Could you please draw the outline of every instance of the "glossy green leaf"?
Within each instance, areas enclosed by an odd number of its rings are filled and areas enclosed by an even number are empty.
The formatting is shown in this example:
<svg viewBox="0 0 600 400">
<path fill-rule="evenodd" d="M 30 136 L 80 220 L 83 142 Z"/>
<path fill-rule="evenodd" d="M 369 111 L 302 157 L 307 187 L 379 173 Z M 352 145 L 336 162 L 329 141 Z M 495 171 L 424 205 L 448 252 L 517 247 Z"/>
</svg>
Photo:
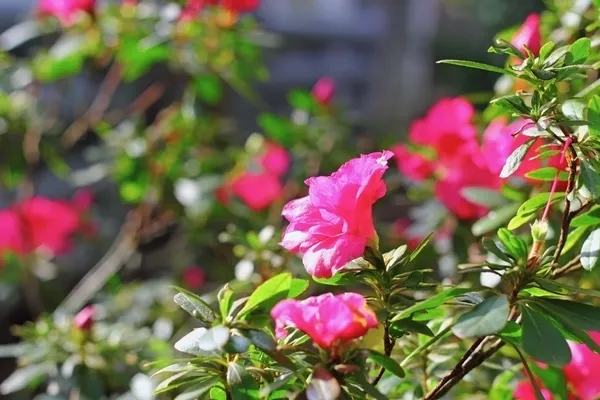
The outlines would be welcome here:
<svg viewBox="0 0 600 400">
<path fill-rule="evenodd" d="M 600 330 L 600 308 L 583 303 L 560 299 L 546 298 L 542 299 L 536 298 L 536 302 L 540 302 L 547 308 L 552 309 L 553 313 L 561 315 L 565 318 L 574 321 L 577 327 L 586 330 Z"/>
<path fill-rule="evenodd" d="M 372 350 L 368 350 L 368 358 L 370 359 L 391 373 L 399 377 L 404 377 L 405 373 L 401 366 L 394 360 L 392 358 L 378 352 Z"/>
<path fill-rule="evenodd" d="M 587 119 L 590 123 L 589 130 L 592 135 L 600 135 L 600 96 L 594 95 L 590 100 L 588 104 L 588 108 Z"/>
<path fill-rule="evenodd" d="M 480 63 L 471 61 L 461 60 L 448 59 L 444 60 L 440 60 L 436 62 L 439 64 L 447 64 L 477 69 L 508 75 L 517 75 L 513 71 L 506 69 L 487 64 Z"/>
<path fill-rule="evenodd" d="M 475 222 L 471 228 L 473 235 L 480 236 L 493 231 L 505 225 L 516 213 L 520 205 L 519 203 L 514 203 L 502 207 L 498 209 L 489 211 L 487 215 Z"/>
<path fill-rule="evenodd" d="M 561 252 L 561 256 L 567 253 L 576 246 L 579 241 L 583 238 L 588 229 L 589 228 L 585 226 L 581 226 L 574 229 L 574 230 L 570 231 L 562 251 Z"/>
<path fill-rule="evenodd" d="M 571 360 L 571 354 L 569 346 L 559 330 L 542 314 L 528 307 L 521 307 L 523 319 L 523 347 L 525 351 L 536 360 L 552 365 L 561 366 L 568 364 Z"/>
<path fill-rule="evenodd" d="M 267 309 L 269 309 L 279 301 L 287 297 L 291 288 L 292 280 L 292 274 L 286 272 L 273 277 L 261 284 L 250 296 L 244 307 L 238 314 L 238 318 L 243 316 L 255 310 L 260 307 Z"/>
<path fill-rule="evenodd" d="M 570 295 L 577 294 L 594 297 L 600 297 L 600 291 L 596 290 L 583 288 L 579 286 L 571 285 L 562 282 L 541 277 L 535 277 L 534 280 L 541 288 L 546 290 L 550 292 L 562 295 Z"/>
<path fill-rule="evenodd" d="M 389 327 L 390 335 L 394 337 L 400 337 L 404 335 L 404 333 L 409 332 L 419 333 L 433 338 L 434 334 L 428 326 L 423 322 L 418 322 L 411 319 L 404 319 L 398 321 L 392 322 Z"/>
<path fill-rule="evenodd" d="M 480 187 L 467 187 L 461 191 L 462 197 L 468 200 L 473 203 L 481 205 L 489 208 L 493 208 L 501 206 L 506 205 L 508 199 L 499 192 L 488 188 Z"/>
<path fill-rule="evenodd" d="M 217 315 L 207 303 L 198 296 L 181 288 L 175 288 L 181 293 L 177 293 L 174 297 L 174 302 L 194 317 L 206 323 L 211 323 L 217 319 Z"/>
<path fill-rule="evenodd" d="M 587 212 L 577 216 L 572 220 L 570 225 L 573 227 L 585 227 L 595 225 L 600 225 L 600 206 L 595 205 Z"/>
<path fill-rule="evenodd" d="M 591 42 L 589 38 L 584 37 L 577 40 L 569 46 L 565 59 L 565 63 L 568 65 L 581 64 L 585 62 L 589 56 L 591 47 Z"/>
<path fill-rule="evenodd" d="M 553 181 L 558 173 L 559 180 L 564 181 L 568 180 L 568 173 L 565 171 L 559 171 L 553 167 L 545 167 L 526 173 L 525 177 L 536 180 L 545 181 Z"/>
<path fill-rule="evenodd" d="M 507 322 L 510 309 L 507 296 L 502 295 L 490 298 L 477 305 L 471 310 L 466 313 L 461 315 L 452 329 L 453 333 L 460 338 L 477 337 L 483 337 L 497 332 L 503 329 Z"/>
<path fill-rule="evenodd" d="M 521 97 L 517 95 L 509 95 L 503 97 L 497 98 L 491 101 L 490 103 L 500 108 L 504 111 L 511 114 L 527 114 L 530 112 L 529 108 L 525 103 Z"/>
<path fill-rule="evenodd" d="M 464 288 L 457 288 L 456 287 L 447 289 L 416 304 L 400 312 L 390 320 L 392 322 L 408 318 L 412 315 L 416 313 L 440 306 L 449 300 L 473 291 L 472 289 Z"/>
</svg>

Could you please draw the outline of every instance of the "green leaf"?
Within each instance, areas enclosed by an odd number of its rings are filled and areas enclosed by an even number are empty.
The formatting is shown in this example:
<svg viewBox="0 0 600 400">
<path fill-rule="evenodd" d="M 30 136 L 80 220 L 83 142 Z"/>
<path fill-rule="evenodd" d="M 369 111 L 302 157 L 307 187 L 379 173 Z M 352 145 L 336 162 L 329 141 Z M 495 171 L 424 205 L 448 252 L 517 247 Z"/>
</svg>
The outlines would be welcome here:
<svg viewBox="0 0 600 400">
<path fill-rule="evenodd" d="M 527 361 L 525 357 L 519 348 L 519 347 L 509 342 L 509 343 L 514 349 L 517 353 L 520 359 L 526 372 L 526 374 L 529 379 L 534 390 L 536 400 L 546 400 L 545 396 L 542 394 L 534 375 L 531 370 Z"/>
<path fill-rule="evenodd" d="M 509 370 L 505 370 L 495 377 L 491 388 L 489 392 L 489 400 L 514 400 L 514 388 L 510 384 L 515 377 L 515 372 Z"/>
<path fill-rule="evenodd" d="M 258 118 L 258 124 L 264 131 L 267 136 L 282 144 L 287 147 L 291 146 L 295 142 L 294 131 L 289 120 L 273 114 L 261 114 Z"/>
<path fill-rule="evenodd" d="M 312 111 L 315 107 L 315 101 L 313 97 L 310 92 L 303 90 L 292 90 L 288 95 L 288 100 L 290 104 L 294 109 L 298 109 L 306 111 Z"/>
<path fill-rule="evenodd" d="M 593 198 L 597 198 L 600 197 L 600 173 L 596 167 L 588 159 L 584 158 L 580 158 L 580 181 L 589 191 Z"/>
<path fill-rule="evenodd" d="M 218 76 L 211 74 L 201 75 L 195 77 L 193 82 L 193 86 L 195 91 L 199 98 L 209 104 L 217 104 L 222 99 L 223 93 L 222 85 L 220 80 Z"/>
<path fill-rule="evenodd" d="M 368 358 L 398 377 L 404 377 L 405 373 L 401 366 L 397 362 L 391 358 L 385 355 L 375 351 L 371 350 L 367 350 L 368 352 Z"/>
<path fill-rule="evenodd" d="M 180 394 L 173 399 L 175 400 L 194 400 L 200 398 L 203 394 L 212 389 L 219 380 L 217 377 L 213 377 L 193 385 L 186 389 L 186 391 Z"/>
<path fill-rule="evenodd" d="M 414 261 L 417 257 L 427 245 L 429 242 L 433 234 L 433 232 L 432 232 L 423 239 L 416 248 L 412 252 L 409 257 L 409 262 L 410 262 Z"/>
<path fill-rule="evenodd" d="M 481 205 L 489 208 L 493 208 L 501 206 L 506 205 L 508 200 L 499 192 L 488 188 L 480 187 L 467 187 L 461 191 L 462 197 L 466 199 L 472 203 Z"/>
<path fill-rule="evenodd" d="M 233 302 L 234 298 L 233 297 L 234 293 L 227 283 L 219 293 L 219 309 L 221 313 L 222 319 L 225 320 L 229 313 L 231 309 Z"/>
<path fill-rule="evenodd" d="M 532 179 L 543 181 L 553 181 L 558 173 L 559 180 L 564 181 L 568 180 L 568 173 L 565 171 L 559 171 L 553 167 L 545 167 L 526 173 L 525 177 Z"/>
<path fill-rule="evenodd" d="M 600 256 L 600 228 L 598 228 L 592 232 L 583 243 L 581 251 L 581 263 L 583 268 L 590 271 L 598 264 L 598 260 Z"/>
<path fill-rule="evenodd" d="M 568 253 L 583 237 L 589 227 L 579 227 L 573 230 L 567 235 L 567 239 L 563 248 L 561 252 L 561 256 Z"/>
<path fill-rule="evenodd" d="M 295 298 L 299 296 L 306 291 L 306 290 L 309 286 L 310 282 L 308 280 L 304 279 L 297 278 L 293 278 L 290 287 L 287 297 L 288 298 Z"/>
<path fill-rule="evenodd" d="M 414 332 L 429 336 L 433 338 L 434 334 L 428 326 L 423 322 L 418 322 L 411 319 L 404 319 L 398 321 L 392 322 L 389 327 L 390 335 L 394 337 L 399 337 L 403 336 L 407 332 Z"/>
<path fill-rule="evenodd" d="M 596 297 L 600 297 L 600 291 L 591 289 L 586 289 L 579 286 L 569 285 L 565 283 L 541 277 L 535 277 L 534 280 L 541 288 L 550 292 L 558 294 L 567 296 L 568 295 L 579 294 L 587 296 Z"/>
<path fill-rule="evenodd" d="M 225 347 L 225 350 L 230 353 L 234 353 L 239 354 L 245 353 L 248 349 L 251 343 L 245 336 L 237 335 L 231 335 L 227 344 Z"/>
<path fill-rule="evenodd" d="M 273 277 L 261 284 L 251 295 L 242 310 L 238 314 L 238 318 L 255 310 L 260 307 L 265 309 L 269 309 L 279 301 L 286 298 L 290 292 L 292 281 L 292 274 L 286 272 Z"/>
<path fill-rule="evenodd" d="M 175 288 L 181 293 L 177 293 L 174 297 L 174 302 L 180 306 L 183 309 L 194 317 L 206 323 L 211 323 L 217 319 L 217 315 L 207 303 L 198 296 L 181 288 Z"/>
<path fill-rule="evenodd" d="M 532 197 L 523 203 L 520 207 L 517 213 L 518 215 L 522 215 L 535 214 L 536 212 L 544 207 L 550 198 L 550 192 L 546 192 L 544 193 L 540 193 Z M 566 193 L 554 193 L 551 202 L 554 203 L 564 198 Z"/>
<path fill-rule="evenodd" d="M 591 43 L 590 39 L 585 37 L 579 39 L 569 46 L 565 59 L 565 64 L 570 65 L 581 64 L 585 62 L 590 55 Z"/>
<path fill-rule="evenodd" d="M 536 298 L 534 301 L 542 303 L 546 308 L 550 309 L 555 313 L 567 318 L 575 323 L 577 327 L 587 331 L 588 330 L 600 330 L 600 308 L 591 305 L 567 300 L 548 298 Z"/>
<path fill-rule="evenodd" d="M 228 363 L 226 376 L 227 384 L 230 387 L 241 383 L 246 372 L 243 366 L 235 362 Z"/>
<path fill-rule="evenodd" d="M 589 130 L 592 135 L 600 135 L 600 96 L 594 95 L 590 100 L 588 104 L 588 108 L 587 119 L 590 123 Z"/>
<path fill-rule="evenodd" d="M 452 331 L 458 338 L 479 337 L 486 336 L 497 332 L 504 328 L 507 322 L 510 310 L 509 304 L 507 296 L 497 296 L 487 299 L 481 303 L 476 305 L 473 309 L 459 317 L 456 324 L 452 327 Z"/>
<path fill-rule="evenodd" d="M 493 239 L 489 238 L 482 238 L 482 244 L 485 249 L 496 256 L 502 260 L 507 262 L 513 264 L 515 260 L 505 251 L 499 247 Z"/>
<path fill-rule="evenodd" d="M 275 341 L 271 336 L 264 332 L 259 330 L 247 330 L 246 332 L 247 336 L 254 345 L 259 349 L 265 351 L 274 351 L 277 345 Z"/>
<path fill-rule="evenodd" d="M 520 206 L 519 202 L 518 203 L 509 204 L 496 210 L 492 210 L 484 217 L 475 222 L 471 228 L 473 235 L 480 236 L 493 231 L 506 224 L 515 214 Z"/>
<path fill-rule="evenodd" d="M 398 265 L 403 258 L 407 251 L 408 247 L 407 245 L 401 245 L 395 249 L 383 254 L 384 261 L 386 261 L 386 270 L 389 271 Z"/>
<path fill-rule="evenodd" d="M 530 110 L 521 97 L 517 95 L 511 95 L 493 99 L 490 103 L 511 114 L 529 114 Z"/>
<path fill-rule="evenodd" d="M 334 286 L 346 286 L 351 284 L 355 284 L 358 280 L 355 274 L 351 272 L 345 273 L 338 272 L 330 278 L 322 278 L 312 277 L 315 282 L 320 284 Z"/>
<path fill-rule="evenodd" d="M 600 225 L 600 206 L 595 205 L 587 212 L 583 214 L 579 215 L 572 220 L 570 226 L 575 227 L 585 227 L 593 225 Z"/>
<path fill-rule="evenodd" d="M 506 178 L 510 176 L 515 172 L 516 172 L 525 158 L 527 153 L 533 144 L 536 138 L 533 138 L 516 148 L 513 152 L 508 158 L 500 174 L 500 178 Z"/>
<path fill-rule="evenodd" d="M 515 235 L 509 230 L 505 228 L 500 228 L 497 233 L 499 239 L 502 244 L 507 251 L 518 260 L 526 259 L 528 255 L 528 249 L 527 245 L 523 239 Z"/>
<path fill-rule="evenodd" d="M 433 308 L 437 308 L 449 300 L 462 295 L 473 291 L 472 289 L 464 288 L 458 288 L 454 287 L 443 291 L 400 312 L 391 319 L 392 322 L 408 318 L 413 314 Z"/>
<path fill-rule="evenodd" d="M 524 306 L 521 308 L 523 319 L 523 346 L 525 351 L 536 360 L 552 365 L 561 366 L 568 364 L 571 360 L 571 354 L 570 349 L 565 339 L 560 332 L 544 315 Z"/>
<path fill-rule="evenodd" d="M 276 378 L 274 381 L 261 388 L 260 393 L 261 398 L 267 398 L 272 392 L 276 391 L 285 386 L 290 382 L 296 377 L 294 373 L 290 372 L 289 373 L 285 373 Z"/>
<path fill-rule="evenodd" d="M 509 75 L 516 76 L 515 72 L 511 70 L 498 67 L 492 65 L 475 62 L 471 61 L 463 60 L 445 59 L 447 60 L 440 60 L 435 63 L 440 64 L 447 64 L 466 67 L 470 68 L 483 70 L 497 73 Z"/>
</svg>

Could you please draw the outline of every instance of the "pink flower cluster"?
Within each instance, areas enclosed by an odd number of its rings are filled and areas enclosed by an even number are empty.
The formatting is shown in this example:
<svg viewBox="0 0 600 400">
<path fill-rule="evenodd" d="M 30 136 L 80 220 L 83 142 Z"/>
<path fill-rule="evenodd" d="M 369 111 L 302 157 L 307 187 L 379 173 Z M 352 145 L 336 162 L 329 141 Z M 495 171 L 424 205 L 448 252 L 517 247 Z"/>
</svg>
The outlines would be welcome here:
<svg viewBox="0 0 600 400">
<path fill-rule="evenodd" d="M 249 167 L 229 181 L 225 185 L 218 189 L 217 194 L 218 200 L 225 205 L 229 200 L 230 194 L 232 193 L 242 200 L 248 207 L 255 211 L 261 211 L 267 208 L 282 197 L 283 193 L 283 186 L 280 179 L 288 172 L 291 161 L 289 154 L 284 148 L 273 142 L 267 142 L 265 148 L 256 158 L 252 160 Z"/>
<path fill-rule="evenodd" d="M 69 25 L 73 23 L 75 18 L 78 13 L 82 12 L 90 14 L 93 14 L 96 0 L 40 0 L 39 5 L 39 14 L 45 16 L 53 16 L 59 19 L 60 22 L 64 25 Z"/>
<path fill-rule="evenodd" d="M 322 278 L 328 278 L 340 270 L 349 262 L 362 255 L 369 241 L 374 240 L 376 236 L 372 216 L 372 205 L 385 194 L 387 189 L 382 177 L 387 168 L 387 161 L 393 156 L 390 151 L 368 154 L 349 161 L 340 167 L 338 171 L 329 176 L 311 177 L 304 182 L 308 185 L 308 196 L 291 201 L 284 207 L 282 215 L 290 222 L 284 233 L 281 245 L 291 252 L 303 255 L 303 263 L 306 269 L 311 275 Z"/>
<path fill-rule="evenodd" d="M 584 344 L 569 342 L 569 347 L 571 348 L 572 358 L 571 362 L 563 368 L 569 391 L 569 399 L 588 400 L 594 400 L 600 397 L 600 356 L 592 351 Z M 534 388 L 528 379 L 518 384 L 515 393 L 516 400 L 536 400 Z M 546 400 L 553 400 L 554 398 L 551 392 L 542 387 L 542 394 Z M 600 332 L 588 332 L 595 342 L 600 344 Z"/>
<path fill-rule="evenodd" d="M 374 313 L 367 305 L 366 299 L 362 295 L 355 293 L 345 293 L 338 295 L 327 293 L 319 296 L 311 297 L 303 301 L 291 300 L 283 300 L 272 309 L 271 315 L 275 322 L 277 338 L 283 338 L 287 336 L 286 328 L 295 328 L 307 334 L 319 346 L 327 349 L 337 347 L 344 343 L 364 336 L 369 329 L 377 327 L 378 322 Z"/>
<path fill-rule="evenodd" d="M 472 219 L 484 216 L 488 209 L 471 202 L 462 196 L 462 190 L 469 187 L 482 187 L 492 189 L 499 189 L 504 181 L 498 176 L 505 162 L 515 149 L 530 138 L 520 133 L 515 140 L 514 135 L 532 122 L 521 120 L 508 124 L 504 118 L 492 121 L 484 133 L 482 146 L 480 146 L 476 128 L 472 121 L 475 114 L 474 107 L 464 98 L 443 98 L 430 109 L 425 117 L 414 122 L 409 131 L 409 140 L 420 148 L 420 152 L 413 151 L 403 144 L 393 148 L 399 169 L 407 178 L 418 182 L 436 176 L 435 195 L 453 214 L 462 219 Z M 541 143 L 536 143 L 530 149 L 525 160 L 514 175 L 522 177 L 527 173 L 542 166 L 540 159 L 532 159 Z M 558 164 L 559 157 L 548 162 L 552 166 L 564 168 Z"/>
<path fill-rule="evenodd" d="M 89 332 L 93 327 L 95 320 L 95 315 L 96 307 L 93 305 L 89 305 L 84 308 L 74 317 L 73 322 L 73 326 L 78 329 L 85 332 Z"/>
<path fill-rule="evenodd" d="M 81 193 L 75 197 L 73 202 L 58 200 L 53 200 L 41 197 L 32 197 L 7 209 L 0 210 L 0 254 L 10 252 L 20 255 L 26 255 L 43 248 L 57 255 L 67 252 L 71 246 L 71 236 L 79 231 L 89 230 L 89 225 L 82 216 L 90 205 L 90 198 L 86 193 Z"/>
</svg>

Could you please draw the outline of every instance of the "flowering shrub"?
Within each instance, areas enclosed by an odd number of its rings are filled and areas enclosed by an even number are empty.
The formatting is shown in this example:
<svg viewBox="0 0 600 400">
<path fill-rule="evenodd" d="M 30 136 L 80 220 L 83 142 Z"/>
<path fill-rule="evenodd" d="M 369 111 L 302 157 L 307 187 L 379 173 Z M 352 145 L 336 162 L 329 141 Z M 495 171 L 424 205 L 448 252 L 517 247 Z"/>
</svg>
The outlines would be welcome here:
<svg viewBox="0 0 600 400">
<path fill-rule="evenodd" d="M 491 49 L 503 66 L 451 59 L 439 63 L 501 74 L 492 101 L 480 110 L 466 96 L 441 98 L 410 125 L 406 141 L 350 141 L 332 78 L 322 77 L 312 89 L 289 92 L 290 116 L 261 112 L 257 120 L 261 132 L 248 135 L 242 146 L 232 133 L 239 129 L 223 105 L 228 86 L 259 107 L 263 102 L 250 83 L 267 77 L 257 39 L 264 36 L 250 13 L 260 7 L 259 0 L 120 1 L 41 0 L 25 27 L 34 27 L 25 39 L 23 25 L 0 36 L 0 182 L 16 200 L 0 211 L 0 287 L 19 288 L 35 321 L 14 329 L 17 343 L 0 348 L 0 356 L 17 358 L 18 368 L 0 386 L 1 395 L 25 389 L 54 398 L 307 399 L 419 398 L 433 400 L 452 394 L 455 398 L 592 399 L 599 397 L 600 317 L 596 268 L 600 254 L 600 139 L 600 103 L 597 50 L 600 3 L 551 1 L 551 11 L 529 15 L 521 26 L 499 35 Z M 45 164 L 64 181 L 87 187 L 107 178 L 129 211 L 113 245 L 67 296 L 47 288 L 73 280 L 39 273 L 71 252 L 76 234 L 103 236 L 90 212 L 92 192 L 79 192 L 69 201 L 39 196 L 34 172 Z M 105 78 L 88 107 L 68 122 L 40 93 L 53 85 L 74 85 L 74 76 L 101 71 Z M 86 137 L 97 144 L 89 156 L 101 167 L 72 172 L 66 156 L 86 145 Z M 117 100 L 122 83 L 143 82 L 158 68 L 167 80 L 155 79 L 123 107 Z M 140 268 L 140 260 L 167 264 L 164 279 L 128 284 L 124 280 L 154 277 L 156 272 Z M 174 250 L 165 259 L 144 250 L 172 237 Z M 399 196 L 398 182 L 405 186 L 411 210 L 396 214 L 393 207 Z M 23 59 L 15 49 L 39 35 L 41 44 Z"/>
</svg>

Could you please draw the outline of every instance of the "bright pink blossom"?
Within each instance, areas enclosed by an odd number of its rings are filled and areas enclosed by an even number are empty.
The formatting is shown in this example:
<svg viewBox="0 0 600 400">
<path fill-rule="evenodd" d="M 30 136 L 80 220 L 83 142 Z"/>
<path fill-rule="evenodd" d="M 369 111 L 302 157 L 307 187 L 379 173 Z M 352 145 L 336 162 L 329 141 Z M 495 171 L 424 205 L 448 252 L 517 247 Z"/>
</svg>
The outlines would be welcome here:
<svg viewBox="0 0 600 400">
<path fill-rule="evenodd" d="M 514 393 L 515 400 L 537 400 L 537 398 L 535 390 L 529 379 L 527 379 L 518 383 Z M 551 392 L 544 388 L 540 388 L 542 394 L 545 400 L 553 400 L 553 396 L 552 396 Z M 538 382 L 538 386 L 542 386 L 539 384 Z"/>
<path fill-rule="evenodd" d="M 73 322 L 73 326 L 83 331 L 90 331 L 94 325 L 95 319 L 94 317 L 95 313 L 95 305 L 88 305 L 83 309 L 74 317 Z"/>
<path fill-rule="evenodd" d="M 44 15 L 53 16 L 59 19 L 63 25 L 69 25 L 73 23 L 76 16 L 79 12 L 84 12 L 89 14 L 93 14 L 96 0 L 40 0 L 39 5 L 39 14 Z"/>
<path fill-rule="evenodd" d="M 201 289 L 204 285 L 206 281 L 206 275 L 205 270 L 197 266 L 193 266 L 188 268 L 184 271 L 183 278 L 183 282 L 186 287 L 196 290 Z"/>
<path fill-rule="evenodd" d="M 323 348 L 329 348 L 354 339 L 364 336 L 369 329 L 377 327 L 378 322 L 374 313 L 368 306 L 366 300 L 362 295 L 355 293 L 345 293 L 338 295 L 328 293 L 301 301 L 295 300 L 283 300 L 272 309 L 271 316 L 275 320 L 277 337 L 282 338 L 287 335 L 286 328 L 296 328 L 310 336 L 317 345 Z"/>
<path fill-rule="evenodd" d="M 313 87 L 311 92 L 313 97 L 316 101 L 322 105 L 329 105 L 333 99 L 335 95 L 336 87 L 335 82 L 332 78 L 328 77 L 321 77 L 316 83 Z"/>
<path fill-rule="evenodd" d="M 256 10 L 260 5 L 260 0 L 220 0 L 220 5 L 224 8 L 231 11 L 239 13 L 251 12 Z"/>
<path fill-rule="evenodd" d="M 534 55 L 538 56 L 541 46 L 540 18 L 539 14 L 532 13 L 528 15 L 523 24 L 515 34 L 511 40 L 511 44 L 521 51 L 524 55 L 526 54 L 525 45 Z"/>
<path fill-rule="evenodd" d="M 278 177 L 266 172 L 244 172 L 243 174 L 234 179 L 231 185 L 232 192 L 237 196 L 251 209 L 257 211 L 261 211 L 267 208 L 274 202 L 283 197 L 283 186 Z"/>
<path fill-rule="evenodd" d="M 427 159 L 421 155 L 416 153 L 411 153 L 406 146 L 400 144 L 392 148 L 399 170 L 408 178 L 414 181 L 421 181 L 431 176 L 435 170 L 436 166 L 434 161 Z"/>
<path fill-rule="evenodd" d="M 308 196 L 291 201 L 285 205 L 282 214 L 290 223 L 284 233 L 281 244 L 285 248 L 294 253 L 302 254 L 304 266 L 311 275 L 323 278 L 330 277 L 341 269 L 350 261 L 362 255 L 369 241 L 375 238 L 375 231 L 372 218 L 372 205 L 385 194 L 387 189 L 382 177 L 387 168 L 387 161 L 393 156 L 389 150 L 362 156 L 351 160 L 340 167 L 338 171 L 329 176 L 322 176 L 310 178 L 305 181 L 309 188 Z"/>
<path fill-rule="evenodd" d="M 425 117 L 414 122 L 410 127 L 409 138 L 413 143 L 435 149 L 437 163 L 444 167 L 452 167 L 456 162 L 478 151 L 477 131 L 472 121 L 475 113 L 474 107 L 464 98 L 442 98 L 427 113 Z"/>
<path fill-rule="evenodd" d="M 264 169 L 267 172 L 277 176 L 281 176 L 285 175 L 289 168 L 290 164 L 290 156 L 286 149 L 275 143 L 267 141 L 265 150 L 261 154 L 258 159 L 259 163 Z"/>
</svg>

